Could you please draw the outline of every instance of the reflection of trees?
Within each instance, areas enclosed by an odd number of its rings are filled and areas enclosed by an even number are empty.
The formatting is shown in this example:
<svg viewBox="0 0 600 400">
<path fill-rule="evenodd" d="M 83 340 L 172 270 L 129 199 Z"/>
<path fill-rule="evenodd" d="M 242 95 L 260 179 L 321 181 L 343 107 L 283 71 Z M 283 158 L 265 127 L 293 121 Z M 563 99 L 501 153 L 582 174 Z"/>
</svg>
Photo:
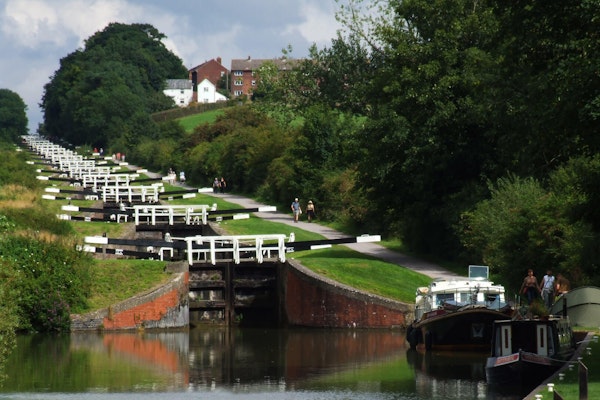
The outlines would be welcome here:
<svg viewBox="0 0 600 400">
<path fill-rule="evenodd" d="M 16 342 L 16 338 L 15 329 L 18 323 L 17 314 L 17 310 L 14 299 L 17 293 L 14 288 L 11 270 L 3 265 L 2 271 L 0 273 L 0 387 L 2 387 L 6 377 L 6 368 L 7 360 L 15 348 Z"/>
<path fill-rule="evenodd" d="M 15 347 L 16 340 L 16 336 L 14 330 L 10 329 L 0 330 L 0 387 L 2 386 L 6 378 L 6 374 L 5 372 L 7 360 L 10 355 Z"/>
</svg>

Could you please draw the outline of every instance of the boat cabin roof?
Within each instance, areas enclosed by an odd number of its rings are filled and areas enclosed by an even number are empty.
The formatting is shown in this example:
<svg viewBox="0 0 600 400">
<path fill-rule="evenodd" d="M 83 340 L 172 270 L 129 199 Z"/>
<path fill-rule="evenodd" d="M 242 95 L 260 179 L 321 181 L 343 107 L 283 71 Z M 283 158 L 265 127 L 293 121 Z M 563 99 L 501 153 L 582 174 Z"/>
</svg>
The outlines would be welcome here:
<svg viewBox="0 0 600 400">
<path fill-rule="evenodd" d="M 478 265 L 469 265 L 469 279 L 489 280 L 489 268 L 488 266 Z"/>
</svg>

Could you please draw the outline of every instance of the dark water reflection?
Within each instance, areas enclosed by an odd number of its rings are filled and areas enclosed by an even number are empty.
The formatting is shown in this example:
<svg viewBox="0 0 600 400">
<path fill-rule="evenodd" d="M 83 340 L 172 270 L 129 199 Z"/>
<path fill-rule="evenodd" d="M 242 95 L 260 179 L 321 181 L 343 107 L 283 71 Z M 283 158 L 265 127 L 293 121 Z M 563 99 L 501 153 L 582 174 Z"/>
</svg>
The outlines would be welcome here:
<svg viewBox="0 0 600 400">
<path fill-rule="evenodd" d="M 485 354 L 424 354 L 408 350 L 403 333 L 389 330 L 286 330 L 195 328 L 188 332 L 77 334 L 62 336 L 23 336 L 18 338 L 17 348 L 8 361 L 6 371 L 8 376 L 0 390 L 0 399 L 105 399 L 112 398 L 137 399 L 168 398 L 172 400 L 198 398 L 200 392 L 203 399 L 237 398 L 242 399 L 407 399 L 508 399 L 522 396 L 500 396 L 486 388 L 484 370 Z"/>
</svg>

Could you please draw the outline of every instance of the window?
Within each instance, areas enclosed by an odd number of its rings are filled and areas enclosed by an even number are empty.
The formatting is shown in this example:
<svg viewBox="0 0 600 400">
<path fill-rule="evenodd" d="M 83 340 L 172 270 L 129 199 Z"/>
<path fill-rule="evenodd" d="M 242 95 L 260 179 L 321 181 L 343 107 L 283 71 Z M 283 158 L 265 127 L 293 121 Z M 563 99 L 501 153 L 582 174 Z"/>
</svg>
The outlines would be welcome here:
<svg viewBox="0 0 600 400">
<path fill-rule="evenodd" d="M 237 91 L 234 91 L 234 95 L 236 96 L 240 96 L 243 95 L 243 91 L 239 90 L 235 90 Z"/>
<path fill-rule="evenodd" d="M 242 86 L 243 84 L 243 80 L 241 79 L 237 79 L 234 81 L 234 85 L 237 86 Z"/>
<path fill-rule="evenodd" d="M 454 301 L 454 294 L 452 293 L 439 293 L 437 296 L 436 306 L 437 305 L 441 305 L 449 301 Z"/>
<path fill-rule="evenodd" d="M 256 85 L 256 80 L 252 80 L 251 85 L 254 86 Z"/>
<path fill-rule="evenodd" d="M 203 88 L 204 92 L 209 92 L 209 88 L 207 87 L 205 87 Z"/>
<path fill-rule="evenodd" d="M 234 76 L 243 76 L 243 71 L 234 71 Z"/>
</svg>

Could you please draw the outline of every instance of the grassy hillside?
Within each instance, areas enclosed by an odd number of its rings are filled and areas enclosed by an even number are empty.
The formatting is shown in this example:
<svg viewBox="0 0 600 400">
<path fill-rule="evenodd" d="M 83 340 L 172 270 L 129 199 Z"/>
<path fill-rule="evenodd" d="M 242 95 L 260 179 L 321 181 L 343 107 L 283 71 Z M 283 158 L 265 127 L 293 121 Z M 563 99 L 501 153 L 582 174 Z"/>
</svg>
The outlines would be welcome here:
<svg viewBox="0 0 600 400">
<path fill-rule="evenodd" d="M 177 119 L 177 120 L 184 128 L 187 133 L 193 132 L 194 128 L 199 125 L 207 123 L 213 123 L 219 115 L 223 114 L 224 110 L 223 109 L 219 109 L 196 114 L 195 114 Z"/>
</svg>

